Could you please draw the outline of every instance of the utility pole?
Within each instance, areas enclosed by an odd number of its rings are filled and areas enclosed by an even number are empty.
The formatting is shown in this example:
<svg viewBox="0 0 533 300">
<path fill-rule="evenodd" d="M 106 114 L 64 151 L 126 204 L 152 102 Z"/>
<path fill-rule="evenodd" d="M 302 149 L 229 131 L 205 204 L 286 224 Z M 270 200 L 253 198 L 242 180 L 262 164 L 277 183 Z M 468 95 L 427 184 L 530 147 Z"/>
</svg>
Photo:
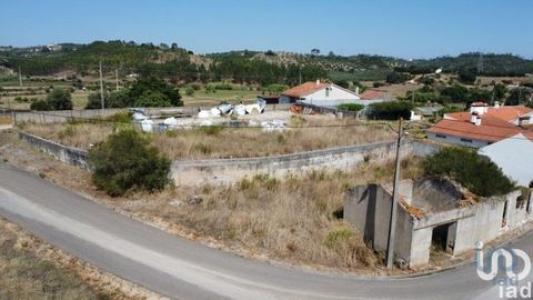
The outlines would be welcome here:
<svg viewBox="0 0 533 300">
<path fill-rule="evenodd" d="M 19 64 L 18 68 L 19 78 L 19 86 L 21 87 L 23 86 L 22 81 L 21 68 Z"/>
<path fill-rule="evenodd" d="M 301 65 L 299 65 L 299 83 L 301 86 L 302 82 L 302 76 L 301 69 Z"/>
<path fill-rule="evenodd" d="M 415 90 L 413 90 L 412 93 L 412 99 L 411 99 L 413 106 L 415 102 Z"/>
<path fill-rule="evenodd" d="M 115 69 L 115 73 L 116 87 L 116 91 L 120 90 L 119 89 L 119 82 L 118 69 Z"/>
<path fill-rule="evenodd" d="M 390 224 L 388 237 L 387 256 L 387 260 L 386 265 L 388 269 L 392 269 L 394 261 L 394 245 L 396 232 L 397 214 L 399 197 L 400 181 L 400 172 L 401 162 L 400 151 L 402 135 L 403 131 L 402 126 L 402 118 L 400 118 L 399 123 L 397 143 L 396 154 L 396 163 L 394 175 L 393 191 L 393 195 L 391 209 Z"/>
<path fill-rule="evenodd" d="M 102 69 L 102 63 L 100 59 L 99 64 L 99 72 L 100 90 L 101 107 L 102 111 L 105 107 L 104 102 L 104 91 L 103 86 Z"/>
</svg>

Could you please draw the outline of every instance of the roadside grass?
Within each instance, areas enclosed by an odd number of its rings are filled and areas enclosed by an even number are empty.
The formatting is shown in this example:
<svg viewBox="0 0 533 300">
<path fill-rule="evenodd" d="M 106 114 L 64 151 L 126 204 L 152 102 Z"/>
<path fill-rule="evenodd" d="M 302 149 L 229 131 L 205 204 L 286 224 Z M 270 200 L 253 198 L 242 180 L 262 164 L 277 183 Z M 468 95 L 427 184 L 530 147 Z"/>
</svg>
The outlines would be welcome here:
<svg viewBox="0 0 533 300">
<path fill-rule="evenodd" d="M 207 184 L 197 187 L 189 187 L 181 186 L 170 188 L 158 195 L 143 193 L 132 194 L 126 199 L 121 199 L 117 205 L 163 221 L 164 224 L 178 224 L 192 231 L 192 235 L 221 241 L 230 249 L 244 249 L 248 253 L 302 264 L 361 271 L 376 271 L 382 264 L 382 253 L 376 253 L 365 245 L 360 232 L 343 221 L 342 214 L 345 191 L 350 187 L 371 182 L 391 182 L 393 175 L 393 161 L 383 164 L 365 163 L 346 172 L 340 171 L 314 170 L 301 175 L 292 174 L 282 178 L 274 178 L 264 174 L 248 177 L 231 185 L 213 185 Z M 415 178 L 421 175 L 419 160 L 411 158 L 402 163 L 404 178 Z"/>
<path fill-rule="evenodd" d="M 208 127 L 170 131 L 163 134 L 152 134 L 152 144 L 172 159 L 193 159 L 246 157 L 263 156 L 283 154 L 320 149 L 331 147 L 361 144 L 391 139 L 394 133 L 383 124 L 370 122 L 360 123 L 353 120 L 341 120 L 311 116 L 304 118 L 294 118 L 291 122 L 291 126 L 299 128 L 278 132 L 267 133 L 258 128 L 236 128 Z M 120 126 L 113 123 L 83 123 L 51 124 L 43 125 L 28 123 L 22 126 L 23 130 L 41 137 L 53 140 L 63 144 L 79 148 L 88 149 L 91 144 L 95 144 L 102 141 Z"/>
<path fill-rule="evenodd" d="M 18 237 L 14 231 L 8 229 L 8 224 L 0 218 L 0 299 L 106 299 L 107 295 L 100 295 L 94 291 L 73 273 L 67 270 L 58 268 L 50 262 L 39 258 L 25 248 L 29 247 L 27 241 Z"/>
</svg>

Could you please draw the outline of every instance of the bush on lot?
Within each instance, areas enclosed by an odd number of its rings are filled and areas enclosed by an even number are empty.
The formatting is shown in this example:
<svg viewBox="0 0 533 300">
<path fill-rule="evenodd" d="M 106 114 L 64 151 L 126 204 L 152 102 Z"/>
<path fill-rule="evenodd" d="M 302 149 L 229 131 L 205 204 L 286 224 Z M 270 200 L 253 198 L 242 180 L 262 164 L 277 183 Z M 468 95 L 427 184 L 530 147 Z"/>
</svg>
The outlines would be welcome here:
<svg viewBox="0 0 533 300">
<path fill-rule="evenodd" d="M 364 106 L 359 104 L 353 103 L 346 103 L 338 105 L 337 104 L 337 109 L 345 111 L 359 111 L 363 109 L 364 107 Z"/>
<path fill-rule="evenodd" d="M 43 100 L 37 100 L 39 101 L 32 102 L 30 106 L 31 111 L 32 110 L 41 111 L 46 111 L 51 110 L 51 109 L 47 101 Z"/>
<path fill-rule="evenodd" d="M 155 147 L 150 147 L 148 139 L 139 134 L 136 130 L 129 130 L 123 130 L 111 135 L 106 141 L 97 145 L 89 151 L 89 162 L 93 170 L 92 178 L 95 185 L 99 188 L 103 190 L 111 196 L 119 196 L 133 188 L 142 189 L 150 191 L 162 190 L 169 182 L 168 174 L 170 169 L 170 160 L 159 154 Z"/>
<path fill-rule="evenodd" d="M 71 110 L 73 106 L 71 99 L 71 95 L 69 91 L 68 90 L 60 89 L 53 89 L 47 96 L 46 100 L 50 106 L 52 110 Z"/>
<path fill-rule="evenodd" d="M 47 96 L 46 100 L 41 100 L 34 102 L 30 105 L 30 109 L 35 110 L 71 110 L 73 106 L 71 99 L 71 95 L 68 90 L 58 89 L 53 89 Z"/>
<path fill-rule="evenodd" d="M 463 148 L 448 147 L 443 149 L 437 153 L 425 159 L 423 164 L 425 174 L 431 176 L 448 177 L 458 182 L 472 192 L 480 196 L 487 197 L 506 194 L 510 192 L 514 189 L 514 183 L 502 173 L 501 169 L 489 159 L 483 156 L 478 155 L 474 150 Z"/>
<path fill-rule="evenodd" d="M 389 101 L 387 102 L 377 103 L 370 105 L 369 110 L 369 116 L 371 119 L 394 120 L 401 118 L 408 120 L 411 114 L 412 105 L 410 102 L 394 101 Z"/>
</svg>

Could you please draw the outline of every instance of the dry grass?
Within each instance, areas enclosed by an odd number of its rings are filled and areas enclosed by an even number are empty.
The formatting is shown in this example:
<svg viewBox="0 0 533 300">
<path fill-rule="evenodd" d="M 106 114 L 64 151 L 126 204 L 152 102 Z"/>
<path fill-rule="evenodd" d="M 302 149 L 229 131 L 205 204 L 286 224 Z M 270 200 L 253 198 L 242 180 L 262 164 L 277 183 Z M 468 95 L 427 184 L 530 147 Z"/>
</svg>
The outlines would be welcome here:
<svg viewBox="0 0 533 300">
<path fill-rule="evenodd" d="M 1 219 L 0 221 L 0 299 L 93 299 L 106 298 L 106 295 L 100 295 L 93 290 L 72 272 L 60 269 L 55 266 L 50 262 L 40 259 L 28 250 L 28 241 L 20 237 L 12 228 L 10 224 Z"/>
<path fill-rule="evenodd" d="M 392 138 L 393 134 L 385 125 L 377 123 L 359 123 L 352 120 L 338 120 L 311 116 L 304 119 L 297 118 L 291 121 L 293 126 L 301 127 L 275 133 L 266 133 L 258 128 L 236 128 L 208 127 L 184 130 L 169 131 L 164 134 L 154 134 L 152 140 L 154 145 L 171 159 L 190 159 L 246 157 L 276 155 L 334 147 L 368 143 Z M 22 128 L 26 131 L 63 144 L 86 149 L 92 144 L 100 143 L 119 126 L 108 123 L 95 124 L 87 123 L 79 123 L 77 124 L 49 124 L 42 126 L 38 124 L 27 124 Z"/>
<path fill-rule="evenodd" d="M 281 180 L 262 175 L 244 179 L 232 185 L 172 186 L 159 193 L 131 192 L 123 197 L 110 198 L 93 186 L 88 172 L 55 161 L 23 144 L 18 145 L 13 137 L 13 146 L 0 151 L 1 155 L 11 163 L 43 174 L 46 179 L 74 190 L 83 192 L 123 213 L 143 220 L 175 234 L 198 240 L 213 246 L 249 256 L 272 259 L 322 268 L 332 268 L 350 271 L 373 273 L 380 272 L 382 257 L 364 245 L 361 234 L 342 220 L 342 210 L 345 190 L 349 187 L 370 182 L 391 182 L 393 174 L 393 163 L 377 164 L 366 162 L 348 171 L 311 171 L 302 176 L 289 175 Z M 404 178 L 416 178 L 420 176 L 420 164 L 418 159 L 409 159 L 402 163 Z"/>
<path fill-rule="evenodd" d="M 0 115 L 0 125 L 7 125 L 12 124 L 12 118 L 10 116 L 6 115 Z"/>
</svg>

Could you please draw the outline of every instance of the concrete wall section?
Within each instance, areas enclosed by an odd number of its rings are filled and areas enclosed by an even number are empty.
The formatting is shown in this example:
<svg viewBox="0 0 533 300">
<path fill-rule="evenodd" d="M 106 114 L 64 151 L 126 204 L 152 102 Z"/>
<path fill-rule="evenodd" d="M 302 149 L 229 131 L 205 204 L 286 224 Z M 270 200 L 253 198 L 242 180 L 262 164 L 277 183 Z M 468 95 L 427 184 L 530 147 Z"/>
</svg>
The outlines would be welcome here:
<svg viewBox="0 0 533 300">
<path fill-rule="evenodd" d="M 451 135 L 447 135 L 437 134 L 431 132 L 427 132 L 428 139 L 439 142 L 462 146 L 476 148 L 480 148 L 489 145 L 490 143 L 486 141 L 481 140 L 463 139 L 463 138 Z"/>
<path fill-rule="evenodd" d="M 188 184 L 202 182 L 233 182 L 245 176 L 251 176 L 261 173 L 266 173 L 272 176 L 283 176 L 289 173 L 297 174 L 311 170 L 326 167 L 333 169 L 345 170 L 364 161 L 381 162 L 394 158 L 396 146 L 394 141 L 385 141 L 370 144 L 333 148 L 290 154 L 265 157 L 230 159 L 197 160 L 183 161 L 174 161 L 172 167 L 172 176 L 177 184 Z M 427 155 L 438 150 L 439 146 L 411 140 L 406 140 L 402 145 L 402 157 L 421 154 Z"/>
<path fill-rule="evenodd" d="M 46 153 L 50 154 L 59 160 L 66 163 L 84 168 L 88 168 L 87 159 L 87 151 L 75 148 L 67 147 L 63 145 L 23 132 L 19 132 L 19 137 L 23 140 L 27 142 L 31 145 Z"/>
<path fill-rule="evenodd" d="M 127 111 L 127 109 L 107 109 L 103 110 L 97 109 L 91 110 L 75 110 L 53 111 L 42 111 L 20 112 L 15 112 L 15 123 L 24 122 L 47 123 L 62 123 L 66 122 L 70 120 L 79 119 L 98 119 L 108 117 L 113 115 L 119 112 Z"/>
<path fill-rule="evenodd" d="M 476 213 L 470 217 L 463 218 L 457 221 L 455 246 L 454 244 L 453 255 L 461 254 L 461 253 L 474 248 L 476 242 L 481 241 L 486 242 L 494 239 L 501 233 L 503 212 L 505 202 L 497 199 L 487 199 L 485 202 L 481 203 L 470 209 L 470 210 Z"/>
<path fill-rule="evenodd" d="M 387 251 L 392 199 L 392 195 L 380 186 L 374 184 L 354 187 L 346 193 L 344 207 L 344 219 L 358 229 L 363 235 L 363 239 L 367 245 L 377 251 Z M 420 241 L 413 240 L 413 224 L 412 217 L 405 211 L 400 206 L 398 210 L 395 245 L 395 261 L 402 260 L 409 264 L 414 255 L 419 255 L 417 252 L 413 253 L 412 249 L 420 247 Z M 415 261 L 423 260 L 423 258 L 414 257 Z M 429 238 L 429 243 L 431 243 L 431 234 Z"/>
</svg>

